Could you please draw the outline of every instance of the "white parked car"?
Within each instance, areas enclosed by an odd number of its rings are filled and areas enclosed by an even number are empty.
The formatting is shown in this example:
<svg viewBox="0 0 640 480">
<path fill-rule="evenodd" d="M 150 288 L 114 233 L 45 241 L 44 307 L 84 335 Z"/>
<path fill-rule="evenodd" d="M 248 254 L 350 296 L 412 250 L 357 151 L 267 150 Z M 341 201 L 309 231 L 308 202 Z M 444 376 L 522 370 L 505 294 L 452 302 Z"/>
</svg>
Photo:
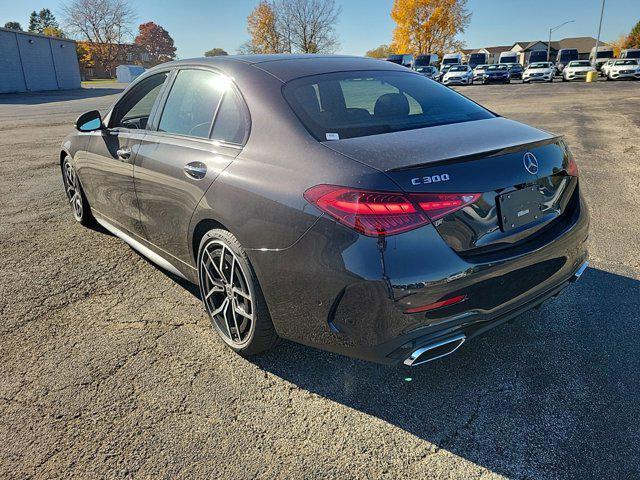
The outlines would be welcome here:
<svg viewBox="0 0 640 480">
<path fill-rule="evenodd" d="M 608 68 L 607 75 L 607 80 L 615 80 L 625 78 L 640 79 L 640 65 L 638 59 L 627 58 L 625 59 L 615 60 L 613 64 Z"/>
<path fill-rule="evenodd" d="M 596 72 L 597 70 L 591 65 L 590 61 L 586 60 L 579 60 L 575 61 L 570 61 L 564 68 L 562 74 L 562 81 L 582 80 L 586 79 L 587 73 L 590 72 Z"/>
<path fill-rule="evenodd" d="M 608 75 L 608 71 L 609 69 L 613 64 L 616 60 L 617 59 L 610 59 L 612 60 L 607 60 L 602 66 L 600 71 L 601 75 L 606 76 Z"/>
<path fill-rule="evenodd" d="M 487 68 L 490 65 L 484 64 L 476 66 L 473 70 L 473 80 L 482 80 Z"/>
<path fill-rule="evenodd" d="M 474 74 L 472 69 L 467 65 L 453 65 L 447 72 L 444 76 L 442 82 L 445 85 L 451 85 L 455 84 L 460 85 L 469 85 L 473 83 Z"/>
<path fill-rule="evenodd" d="M 523 74 L 523 83 L 527 83 L 535 81 L 552 83 L 555 73 L 555 66 L 550 62 L 537 62 L 529 65 L 525 70 Z"/>
</svg>

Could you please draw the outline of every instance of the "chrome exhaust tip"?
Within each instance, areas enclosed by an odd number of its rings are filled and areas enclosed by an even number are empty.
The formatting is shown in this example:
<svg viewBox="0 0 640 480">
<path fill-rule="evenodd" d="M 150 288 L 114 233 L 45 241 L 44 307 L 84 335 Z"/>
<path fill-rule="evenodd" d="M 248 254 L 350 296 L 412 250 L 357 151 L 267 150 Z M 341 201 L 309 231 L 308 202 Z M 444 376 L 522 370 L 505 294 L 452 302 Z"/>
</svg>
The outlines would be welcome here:
<svg viewBox="0 0 640 480">
<path fill-rule="evenodd" d="M 408 358 L 404 360 L 404 364 L 408 366 L 416 366 L 442 358 L 453 353 L 465 342 L 466 337 L 463 333 L 458 335 L 427 345 L 415 350 Z"/>
<path fill-rule="evenodd" d="M 588 267 L 589 265 L 589 261 L 587 260 L 582 264 L 574 274 L 571 280 L 572 283 L 577 281 L 582 275 Z"/>
</svg>

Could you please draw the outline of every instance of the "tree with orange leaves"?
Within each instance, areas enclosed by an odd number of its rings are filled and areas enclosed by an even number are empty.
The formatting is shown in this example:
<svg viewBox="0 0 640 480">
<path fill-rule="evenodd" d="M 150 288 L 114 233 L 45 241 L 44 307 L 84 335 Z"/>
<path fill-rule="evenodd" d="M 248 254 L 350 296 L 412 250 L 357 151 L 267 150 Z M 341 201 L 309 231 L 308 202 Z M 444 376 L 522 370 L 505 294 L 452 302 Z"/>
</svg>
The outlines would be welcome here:
<svg viewBox="0 0 640 480">
<path fill-rule="evenodd" d="M 264 54 L 281 53 L 283 50 L 282 34 L 278 31 L 278 21 L 273 6 L 266 1 L 262 0 L 250 14 L 247 18 L 247 29 L 252 39 L 248 42 L 247 49 L 252 53 L 259 53 Z"/>
<path fill-rule="evenodd" d="M 460 49 L 464 44 L 456 37 L 464 31 L 469 23 L 471 15 L 467 9 L 467 0 L 394 0 L 391 17 L 397 23 L 393 33 L 392 50 L 398 53 L 411 53 L 415 55 L 430 53 L 436 53 L 440 55 Z"/>
<path fill-rule="evenodd" d="M 139 25 L 139 35 L 135 38 L 134 43 L 140 47 L 140 49 L 148 55 L 148 59 L 147 63 L 152 66 L 175 59 L 176 49 L 174 45 L 174 41 L 167 31 L 162 27 L 152 22 L 147 22 Z"/>
</svg>

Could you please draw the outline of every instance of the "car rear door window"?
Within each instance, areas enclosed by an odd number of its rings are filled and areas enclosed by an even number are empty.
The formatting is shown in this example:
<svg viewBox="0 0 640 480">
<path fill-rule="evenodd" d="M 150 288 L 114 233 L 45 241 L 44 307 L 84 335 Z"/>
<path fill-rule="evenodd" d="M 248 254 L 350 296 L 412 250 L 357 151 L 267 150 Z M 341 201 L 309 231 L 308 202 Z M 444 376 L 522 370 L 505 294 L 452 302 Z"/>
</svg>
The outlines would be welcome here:
<svg viewBox="0 0 640 480">
<path fill-rule="evenodd" d="M 160 73 L 143 80 L 132 88 L 116 106 L 114 109 L 109 122 L 109 127 L 114 128 L 145 129 L 150 115 L 157 98 L 168 75 L 167 73 Z"/>
<path fill-rule="evenodd" d="M 493 118 L 493 114 L 445 86 L 440 85 L 417 73 L 392 71 L 359 71 L 331 73 L 296 79 L 286 83 L 283 92 L 285 98 L 309 132 L 320 141 L 342 139 L 414 129 Z"/>
<path fill-rule="evenodd" d="M 232 88 L 228 88 L 225 94 L 215 119 L 212 135 L 212 139 L 239 145 L 243 144 L 248 130 L 247 119 L 244 104 L 237 93 Z"/>
<path fill-rule="evenodd" d="M 208 138 L 214 116 L 224 92 L 228 87 L 228 81 L 220 75 L 209 71 L 208 70 L 179 70 L 169 94 L 159 123 L 158 130 L 164 132 L 201 138 Z"/>
</svg>

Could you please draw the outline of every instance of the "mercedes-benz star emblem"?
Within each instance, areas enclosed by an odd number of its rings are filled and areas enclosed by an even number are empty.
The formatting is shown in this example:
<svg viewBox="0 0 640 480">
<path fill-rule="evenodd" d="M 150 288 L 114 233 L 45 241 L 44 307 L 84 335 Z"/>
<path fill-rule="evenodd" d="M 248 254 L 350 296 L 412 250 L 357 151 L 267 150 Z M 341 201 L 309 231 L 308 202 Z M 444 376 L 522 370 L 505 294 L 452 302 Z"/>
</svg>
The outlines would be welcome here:
<svg viewBox="0 0 640 480">
<path fill-rule="evenodd" d="M 523 158 L 524 167 L 530 174 L 535 175 L 538 173 L 538 162 L 536 156 L 530 152 L 527 152 Z"/>
</svg>

